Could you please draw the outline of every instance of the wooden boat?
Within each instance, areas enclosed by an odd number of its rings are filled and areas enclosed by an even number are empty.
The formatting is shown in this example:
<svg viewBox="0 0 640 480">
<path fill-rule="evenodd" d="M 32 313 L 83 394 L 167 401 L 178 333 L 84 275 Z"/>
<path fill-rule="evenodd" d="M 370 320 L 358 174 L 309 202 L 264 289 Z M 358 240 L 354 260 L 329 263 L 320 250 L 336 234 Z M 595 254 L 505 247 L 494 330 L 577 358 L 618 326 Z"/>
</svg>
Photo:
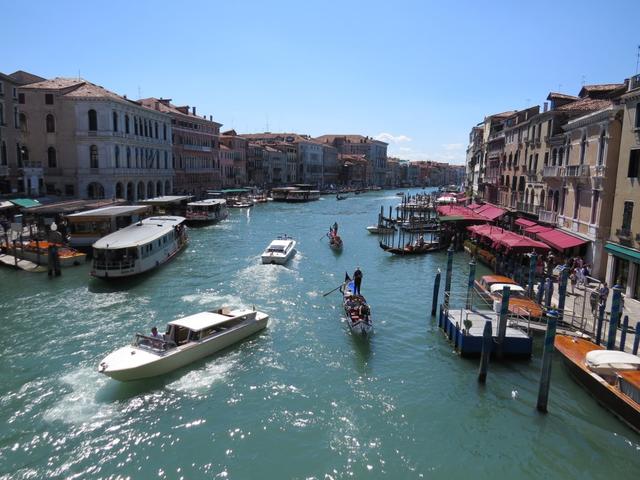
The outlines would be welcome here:
<svg viewBox="0 0 640 480">
<path fill-rule="evenodd" d="M 437 251 L 446 247 L 438 242 L 425 242 L 423 245 L 409 244 L 401 248 L 389 246 L 380 241 L 379 244 L 382 249 L 387 252 L 398 255 L 414 255 L 425 254 Z"/>
<path fill-rule="evenodd" d="M 365 337 L 373 333 L 373 323 L 371 315 L 371 310 L 364 296 L 360 295 L 354 295 L 354 282 L 346 273 L 344 282 L 340 290 L 343 295 L 343 306 L 347 322 L 352 333 L 361 335 Z"/>
<path fill-rule="evenodd" d="M 563 358 L 564 362 L 572 376 L 603 406 L 640 434 L 640 357 L 624 352 L 607 350 L 587 339 L 572 337 L 565 335 L 558 335 L 555 339 L 555 348 Z"/>
<path fill-rule="evenodd" d="M 58 251 L 58 256 L 61 267 L 68 267 L 78 265 L 85 263 L 87 255 L 77 250 L 59 243 L 43 241 L 38 242 L 31 240 L 22 243 L 19 256 L 28 260 L 48 264 L 48 249 L 49 245 L 57 247 Z"/>
<path fill-rule="evenodd" d="M 243 309 L 231 310 L 223 308 L 216 311 L 202 312 L 169 322 L 165 334 L 156 337 L 136 334 L 131 345 L 119 349 L 110 354 L 101 361 L 98 367 L 99 372 L 120 381 L 132 381 L 162 375 L 219 351 L 265 328 L 269 318 L 267 314 L 253 310 Z"/>
<path fill-rule="evenodd" d="M 534 318 L 541 318 L 543 314 L 541 306 L 527 296 L 525 290 L 511 278 L 499 275 L 486 275 L 475 281 L 475 288 L 482 298 L 493 303 L 494 310 L 499 312 L 502 298 L 502 291 L 505 286 L 510 287 L 509 310 L 510 313 L 517 315 Z"/>
<path fill-rule="evenodd" d="M 349 195 L 343 194 L 338 193 L 337 195 L 336 193 L 336 200 L 343 200 L 349 197 L 347 196 Z"/>
<path fill-rule="evenodd" d="M 329 245 L 332 250 L 341 251 L 343 247 L 343 242 L 340 236 L 336 234 L 329 234 Z"/>
<path fill-rule="evenodd" d="M 369 233 L 374 234 L 391 233 L 395 231 L 395 227 L 391 226 L 379 225 L 374 225 L 370 226 L 365 227 Z"/>
</svg>

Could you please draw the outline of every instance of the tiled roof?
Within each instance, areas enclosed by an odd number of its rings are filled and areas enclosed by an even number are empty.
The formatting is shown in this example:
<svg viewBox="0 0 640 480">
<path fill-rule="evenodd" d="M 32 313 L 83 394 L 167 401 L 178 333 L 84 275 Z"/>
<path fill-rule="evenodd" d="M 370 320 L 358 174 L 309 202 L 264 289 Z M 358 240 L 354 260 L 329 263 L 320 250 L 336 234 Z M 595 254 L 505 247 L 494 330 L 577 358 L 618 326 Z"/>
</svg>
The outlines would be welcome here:
<svg viewBox="0 0 640 480">
<path fill-rule="evenodd" d="M 56 78 L 45 80 L 28 85 L 22 88 L 29 89 L 52 89 L 50 90 L 63 89 L 78 86 L 86 82 L 85 80 L 76 78 L 72 78 L 56 77 Z"/>
<path fill-rule="evenodd" d="M 577 100 L 580 98 L 579 97 L 557 92 L 550 92 L 547 98 L 547 100 L 561 99 L 572 100 Z"/>
<path fill-rule="evenodd" d="M 41 77 L 22 70 L 19 70 L 8 75 L 14 82 L 20 85 L 24 85 L 39 82 L 45 80 L 45 79 Z"/>
<path fill-rule="evenodd" d="M 602 84 L 586 85 L 582 87 L 583 90 L 590 91 L 611 91 L 619 89 L 624 87 L 626 85 L 617 83 L 615 84 Z"/>
<path fill-rule="evenodd" d="M 295 133 L 266 133 L 244 134 L 237 135 L 248 140 L 256 142 L 267 141 L 294 143 L 304 142 L 318 144 L 322 143 L 314 139 Z"/>
<path fill-rule="evenodd" d="M 350 143 L 363 143 L 378 142 L 386 144 L 386 142 L 370 137 L 357 134 L 329 134 L 316 137 L 314 140 L 321 143 L 333 143 L 337 139 L 343 139 Z"/>
<path fill-rule="evenodd" d="M 561 106 L 556 108 L 556 111 L 569 112 L 585 112 L 596 111 L 607 107 L 611 105 L 611 100 L 596 99 L 584 98 Z"/>
<path fill-rule="evenodd" d="M 88 82 L 84 82 L 75 89 L 63 95 L 66 97 L 71 98 L 108 98 L 116 100 L 126 100 L 125 98 L 100 86 Z"/>
</svg>

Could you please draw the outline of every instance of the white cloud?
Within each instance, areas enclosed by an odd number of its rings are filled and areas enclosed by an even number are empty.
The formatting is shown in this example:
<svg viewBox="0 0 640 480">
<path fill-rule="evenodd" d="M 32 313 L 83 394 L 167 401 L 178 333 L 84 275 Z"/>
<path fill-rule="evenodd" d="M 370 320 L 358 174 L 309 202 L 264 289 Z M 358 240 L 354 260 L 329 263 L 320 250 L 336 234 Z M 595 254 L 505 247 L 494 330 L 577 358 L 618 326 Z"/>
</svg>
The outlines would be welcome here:
<svg viewBox="0 0 640 480">
<path fill-rule="evenodd" d="M 399 135 L 395 136 L 389 133 L 383 132 L 374 137 L 376 139 L 388 143 L 394 143 L 409 142 L 413 139 L 405 135 Z"/>
<path fill-rule="evenodd" d="M 452 143 L 450 144 L 443 144 L 442 146 L 444 150 L 449 151 L 460 150 L 464 149 L 464 145 L 459 143 Z"/>
</svg>

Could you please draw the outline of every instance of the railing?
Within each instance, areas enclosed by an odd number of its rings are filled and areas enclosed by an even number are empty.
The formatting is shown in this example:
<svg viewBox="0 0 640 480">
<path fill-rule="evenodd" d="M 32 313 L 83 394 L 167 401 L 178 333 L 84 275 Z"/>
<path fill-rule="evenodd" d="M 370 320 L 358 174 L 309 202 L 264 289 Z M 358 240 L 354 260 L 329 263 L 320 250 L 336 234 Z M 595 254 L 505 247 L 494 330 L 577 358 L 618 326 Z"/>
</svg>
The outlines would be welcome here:
<svg viewBox="0 0 640 480">
<path fill-rule="evenodd" d="M 93 264 L 95 270 L 127 270 L 132 269 L 135 265 L 135 260 L 119 261 L 104 261 L 94 260 L 94 266 Z"/>
<path fill-rule="evenodd" d="M 548 178 L 559 177 L 563 176 L 563 167 L 559 166 L 545 166 L 543 169 L 542 175 L 544 178 Z"/>
<path fill-rule="evenodd" d="M 557 213 L 552 211 L 544 210 L 540 209 L 538 213 L 540 223 L 541 222 L 553 224 L 556 224 L 557 220 Z"/>
<path fill-rule="evenodd" d="M 517 207 L 515 208 L 519 211 L 535 215 L 538 215 L 539 209 L 540 211 L 540 206 L 538 205 L 534 205 L 524 202 L 517 202 Z"/>
<path fill-rule="evenodd" d="M 630 229 L 628 228 L 618 228 L 620 229 L 616 229 L 616 236 L 617 236 L 622 239 L 626 239 L 630 240 L 632 237 L 632 233 Z"/>
<path fill-rule="evenodd" d="M 584 164 L 580 165 L 569 165 L 565 167 L 565 176 L 570 177 L 589 177 L 590 175 L 589 165 Z"/>
</svg>

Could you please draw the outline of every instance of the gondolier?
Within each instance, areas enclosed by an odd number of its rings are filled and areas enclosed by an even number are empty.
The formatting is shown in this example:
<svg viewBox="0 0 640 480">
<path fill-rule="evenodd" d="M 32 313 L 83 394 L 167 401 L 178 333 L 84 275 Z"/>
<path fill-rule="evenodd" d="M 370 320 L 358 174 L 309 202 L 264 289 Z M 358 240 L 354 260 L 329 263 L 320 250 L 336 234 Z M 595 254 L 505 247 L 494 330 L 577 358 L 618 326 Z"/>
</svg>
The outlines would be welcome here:
<svg viewBox="0 0 640 480">
<path fill-rule="evenodd" d="M 361 271 L 359 266 L 357 266 L 355 271 L 354 272 L 353 276 L 354 282 L 354 294 L 359 295 L 361 294 L 361 286 L 363 275 L 362 271 Z"/>
</svg>

